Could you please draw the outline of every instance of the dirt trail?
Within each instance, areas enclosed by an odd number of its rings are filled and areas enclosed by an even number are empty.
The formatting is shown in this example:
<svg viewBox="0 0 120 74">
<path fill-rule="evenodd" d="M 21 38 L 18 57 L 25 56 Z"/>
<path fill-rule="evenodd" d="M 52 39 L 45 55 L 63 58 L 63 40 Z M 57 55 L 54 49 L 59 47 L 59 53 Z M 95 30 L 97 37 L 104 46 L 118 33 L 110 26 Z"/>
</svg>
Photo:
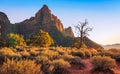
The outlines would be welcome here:
<svg viewBox="0 0 120 74">
<path fill-rule="evenodd" d="M 86 67 L 82 69 L 81 69 L 77 66 L 76 65 L 72 65 L 71 68 L 70 68 L 67 70 L 71 73 L 69 74 L 93 74 L 91 72 L 92 68 L 92 64 L 91 64 L 89 59 L 82 59 L 82 60 L 85 64 Z M 120 74 L 120 63 L 117 63 L 117 67 L 112 70 L 116 73 L 114 74 Z M 110 74 L 112 73 L 107 73 Z"/>
<path fill-rule="evenodd" d="M 89 60 L 90 59 L 82 59 L 82 60 L 85 64 L 86 67 L 82 69 L 81 70 L 78 66 L 72 65 L 72 67 L 68 69 L 70 72 L 70 74 L 91 74 L 91 72 L 90 72 L 92 68 L 92 66 Z"/>
<path fill-rule="evenodd" d="M 118 64 L 117 62 L 117 67 L 114 69 L 112 70 L 116 73 L 114 74 L 120 74 L 120 61 Z"/>
</svg>

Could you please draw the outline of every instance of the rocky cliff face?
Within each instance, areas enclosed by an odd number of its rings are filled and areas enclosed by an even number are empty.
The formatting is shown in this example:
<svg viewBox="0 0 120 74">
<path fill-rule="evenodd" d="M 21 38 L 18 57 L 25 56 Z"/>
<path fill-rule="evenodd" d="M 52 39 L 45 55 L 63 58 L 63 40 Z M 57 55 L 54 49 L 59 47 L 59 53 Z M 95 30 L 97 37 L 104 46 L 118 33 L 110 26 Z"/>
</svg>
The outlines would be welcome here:
<svg viewBox="0 0 120 74">
<path fill-rule="evenodd" d="M 53 27 L 60 31 L 61 32 L 63 32 L 64 28 L 63 29 L 63 24 L 61 22 L 57 17 L 58 16 L 53 15 L 48 7 L 48 6 L 45 5 L 36 13 L 35 18 L 38 24 L 39 22 L 43 27 L 42 28 L 46 30 L 52 27 Z"/>
<path fill-rule="evenodd" d="M 0 12 L 0 37 L 2 38 L 6 38 L 8 33 L 8 27 L 10 23 L 9 19 L 8 19 L 7 15 L 2 12 Z"/>
<path fill-rule="evenodd" d="M 73 38 L 74 36 L 74 34 L 71 27 L 67 27 L 69 28 L 66 28 L 64 34 L 65 32 L 65 35 Z"/>
<path fill-rule="evenodd" d="M 58 31 L 63 32 L 64 30 L 63 25 L 59 19 L 58 20 L 57 16 L 53 15 L 50 10 L 45 4 L 35 15 L 35 17 L 31 17 L 31 18 L 24 21 L 20 23 L 18 23 L 18 33 L 23 34 L 24 35 L 26 39 L 30 37 L 30 35 L 35 33 L 36 32 L 40 29 L 44 29 L 42 30 L 49 32 L 51 28 L 57 29 Z"/>
</svg>

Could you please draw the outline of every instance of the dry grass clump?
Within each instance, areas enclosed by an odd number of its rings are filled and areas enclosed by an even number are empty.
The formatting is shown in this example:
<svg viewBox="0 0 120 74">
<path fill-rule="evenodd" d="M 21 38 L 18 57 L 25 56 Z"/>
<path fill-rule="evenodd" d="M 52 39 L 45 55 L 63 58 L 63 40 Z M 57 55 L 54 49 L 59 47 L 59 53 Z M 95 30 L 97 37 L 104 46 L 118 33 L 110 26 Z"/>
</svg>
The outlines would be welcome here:
<svg viewBox="0 0 120 74">
<path fill-rule="evenodd" d="M 54 67 L 52 73 L 55 74 L 68 74 L 69 72 L 68 73 L 67 68 L 71 67 L 70 63 L 66 61 L 65 61 L 62 59 L 57 59 L 59 60 L 54 60 L 52 63 L 52 64 Z"/>
<path fill-rule="evenodd" d="M 49 58 L 47 56 L 41 55 L 42 56 L 37 56 L 36 58 L 36 62 L 39 64 L 46 65 L 44 64 L 49 64 L 50 62 Z"/>
<path fill-rule="evenodd" d="M 56 59 L 59 55 L 59 53 L 55 51 L 49 50 L 43 50 L 45 51 L 41 51 L 40 55 L 45 55 L 46 56 L 51 60 L 52 60 Z"/>
<path fill-rule="evenodd" d="M 71 60 L 70 64 L 71 62 L 71 65 L 75 65 L 80 67 L 78 68 L 84 68 L 85 66 L 84 61 L 83 63 L 80 57 L 75 57 Z"/>
<path fill-rule="evenodd" d="M 7 56 L 14 56 L 15 54 L 12 49 L 8 48 L 4 48 L 0 49 L 0 54 Z"/>
<path fill-rule="evenodd" d="M 74 60 L 74 56 L 73 56 L 69 54 L 64 54 L 60 56 L 60 58 L 70 62 L 73 58 Z"/>
<path fill-rule="evenodd" d="M 18 51 L 17 53 L 15 49 L 5 48 L 7 47 L 0 49 L 0 55 L 6 57 L 10 58 L 21 57 L 21 55 Z"/>
<path fill-rule="evenodd" d="M 70 53 L 74 56 L 77 56 L 83 58 L 88 58 L 92 57 L 92 55 L 91 50 L 85 49 L 78 49 L 80 50 L 75 50 Z"/>
<path fill-rule="evenodd" d="M 71 67 L 70 63 L 62 59 L 55 59 L 57 60 L 53 60 L 52 64 L 56 66 L 57 68 L 57 66 L 63 68 L 61 67 L 66 68 Z"/>
<path fill-rule="evenodd" d="M 33 56 L 36 56 L 40 53 L 38 52 L 40 51 L 31 49 L 29 53 Z"/>
<path fill-rule="evenodd" d="M 120 61 L 120 50 L 118 49 L 110 49 L 108 50 L 98 50 L 98 55 L 105 56 L 110 56 L 110 57 L 115 59 L 116 61 Z"/>
<path fill-rule="evenodd" d="M 92 55 L 93 56 L 99 55 L 98 54 L 97 50 L 93 49 L 90 50 L 90 51 Z"/>
<path fill-rule="evenodd" d="M 6 59 L 8 60 L 5 62 L 4 63 L 0 69 L 0 74 L 42 74 L 42 72 L 40 68 L 40 65 L 37 65 L 33 62 L 35 61 L 27 60 L 22 60 L 18 61 Z"/>
<path fill-rule="evenodd" d="M 25 51 L 19 53 L 23 56 L 21 57 L 29 57 L 30 55 L 30 53 L 29 52 L 25 50 Z"/>
<path fill-rule="evenodd" d="M 83 58 L 85 57 L 85 53 L 81 50 L 74 50 L 70 53 L 74 56 L 77 56 Z"/>
<path fill-rule="evenodd" d="M 111 69 L 116 67 L 116 61 L 113 59 L 109 57 L 105 56 L 101 57 L 103 56 L 97 56 L 92 58 L 91 57 L 91 62 L 93 66 L 93 70 L 102 71 L 111 70 Z"/>
<path fill-rule="evenodd" d="M 90 50 L 84 50 L 85 56 L 85 58 L 89 58 L 92 57 L 92 52 L 91 54 Z"/>
<path fill-rule="evenodd" d="M 61 56 L 63 54 L 66 53 L 68 52 L 65 52 L 65 50 L 61 48 L 57 47 L 56 50 Z"/>
</svg>

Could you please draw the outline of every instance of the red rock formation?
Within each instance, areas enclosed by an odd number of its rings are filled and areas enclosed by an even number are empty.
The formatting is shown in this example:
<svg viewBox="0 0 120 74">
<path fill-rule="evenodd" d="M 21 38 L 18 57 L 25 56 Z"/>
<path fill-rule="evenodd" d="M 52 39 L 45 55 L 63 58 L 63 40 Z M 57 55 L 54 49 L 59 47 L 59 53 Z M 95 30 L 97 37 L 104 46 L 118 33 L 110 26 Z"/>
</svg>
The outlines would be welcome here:
<svg viewBox="0 0 120 74">
<path fill-rule="evenodd" d="M 52 28 L 54 28 L 63 33 L 64 30 L 63 25 L 59 19 L 58 20 L 57 16 L 53 15 L 47 5 L 44 5 L 35 15 L 35 17 L 31 17 L 31 18 L 24 21 L 20 23 L 18 23 L 18 33 L 23 34 L 24 35 L 26 39 L 30 37 L 30 35 L 35 33 L 36 32 L 40 29 L 42 29 L 46 31 L 48 31 Z"/>
<path fill-rule="evenodd" d="M 71 27 L 67 27 L 69 28 L 66 28 L 64 33 L 66 34 L 64 35 L 74 38 L 74 34 Z"/>
</svg>

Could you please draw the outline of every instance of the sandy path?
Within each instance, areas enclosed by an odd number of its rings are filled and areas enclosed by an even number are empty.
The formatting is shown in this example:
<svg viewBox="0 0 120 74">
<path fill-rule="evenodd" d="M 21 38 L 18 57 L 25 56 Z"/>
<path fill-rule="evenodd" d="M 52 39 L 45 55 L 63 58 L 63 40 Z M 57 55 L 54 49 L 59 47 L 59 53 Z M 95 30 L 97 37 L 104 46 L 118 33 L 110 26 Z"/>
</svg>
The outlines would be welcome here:
<svg viewBox="0 0 120 74">
<path fill-rule="evenodd" d="M 82 59 L 82 60 L 85 64 L 86 67 L 82 69 L 81 69 L 77 66 L 73 65 L 72 67 L 68 69 L 70 72 L 70 74 L 91 74 L 91 72 L 90 72 L 92 68 L 92 66 L 89 60 L 90 59 Z"/>
<path fill-rule="evenodd" d="M 92 64 L 91 64 L 89 59 L 83 59 L 81 60 L 85 63 L 86 67 L 82 69 L 81 69 L 77 66 L 76 65 L 72 65 L 70 69 L 69 67 L 68 70 L 70 73 L 71 74 L 93 74 L 91 72 L 92 68 Z M 117 62 L 117 67 L 112 70 L 116 73 L 114 74 L 120 74 L 120 61 L 118 64 Z M 112 73 L 107 73 L 110 74 Z"/>
</svg>

